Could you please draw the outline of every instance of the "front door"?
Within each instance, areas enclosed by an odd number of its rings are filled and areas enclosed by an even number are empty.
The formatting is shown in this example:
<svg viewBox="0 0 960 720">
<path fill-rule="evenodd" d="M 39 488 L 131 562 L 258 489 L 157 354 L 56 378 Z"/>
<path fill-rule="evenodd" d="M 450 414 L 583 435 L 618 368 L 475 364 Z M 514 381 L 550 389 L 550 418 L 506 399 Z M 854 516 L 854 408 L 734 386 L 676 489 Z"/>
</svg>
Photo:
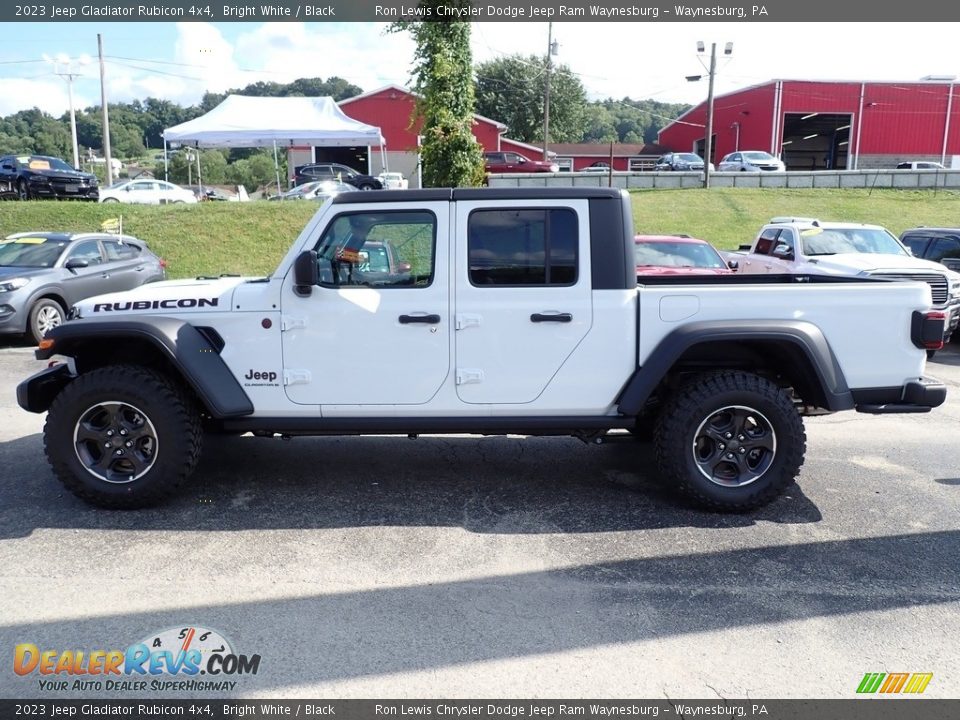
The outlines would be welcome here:
<svg viewBox="0 0 960 720">
<path fill-rule="evenodd" d="M 380 204 L 375 211 L 343 212 L 331 220 L 313 245 L 318 255 L 319 283 L 306 298 L 295 293 L 292 271 L 284 283 L 282 303 L 284 384 L 288 398 L 296 403 L 324 406 L 324 415 L 338 413 L 336 406 L 380 406 L 375 412 L 383 414 L 383 406 L 425 404 L 437 394 L 448 374 L 450 363 L 450 311 L 448 265 L 449 202 L 427 202 L 413 211 L 402 205 Z"/>
<path fill-rule="evenodd" d="M 592 301 L 587 200 L 500 201 L 496 207 L 485 207 L 483 202 L 458 202 L 456 220 L 458 241 L 455 286 L 455 353 L 457 394 L 462 402 L 481 404 L 523 404 L 535 402 L 592 327 Z"/>
</svg>

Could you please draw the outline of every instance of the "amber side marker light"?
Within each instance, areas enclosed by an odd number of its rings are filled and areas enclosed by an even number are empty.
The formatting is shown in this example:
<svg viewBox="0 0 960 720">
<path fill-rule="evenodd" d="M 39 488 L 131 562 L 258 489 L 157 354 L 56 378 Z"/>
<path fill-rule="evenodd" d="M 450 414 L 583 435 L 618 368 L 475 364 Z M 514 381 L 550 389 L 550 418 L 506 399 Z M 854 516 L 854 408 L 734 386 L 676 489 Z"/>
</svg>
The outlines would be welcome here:
<svg viewBox="0 0 960 720">
<path fill-rule="evenodd" d="M 54 345 L 54 339 L 42 339 L 38 346 L 40 350 L 46 350 L 52 348 Z"/>
</svg>

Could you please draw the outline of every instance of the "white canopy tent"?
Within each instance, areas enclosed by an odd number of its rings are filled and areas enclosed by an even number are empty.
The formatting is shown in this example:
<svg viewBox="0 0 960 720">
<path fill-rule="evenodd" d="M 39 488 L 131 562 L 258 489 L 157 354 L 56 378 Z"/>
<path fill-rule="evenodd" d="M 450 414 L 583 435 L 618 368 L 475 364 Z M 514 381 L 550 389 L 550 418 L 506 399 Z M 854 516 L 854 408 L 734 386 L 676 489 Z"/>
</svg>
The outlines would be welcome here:
<svg viewBox="0 0 960 720">
<path fill-rule="evenodd" d="M 383 167 L 386 168 L 385 140 L 379 128 L 348 118 L 331 97 L 260 97 L 229 95 L 224 101 L 202 116 L 164 130 L 165 171 L 168 145 L 202 148 L 225 147 L 273 147 L 277 174 L 278 191 L 280 187 L 277 147 L 309 144 L 342 147 L 359 146 L 379 146 Z"/>
</svg>

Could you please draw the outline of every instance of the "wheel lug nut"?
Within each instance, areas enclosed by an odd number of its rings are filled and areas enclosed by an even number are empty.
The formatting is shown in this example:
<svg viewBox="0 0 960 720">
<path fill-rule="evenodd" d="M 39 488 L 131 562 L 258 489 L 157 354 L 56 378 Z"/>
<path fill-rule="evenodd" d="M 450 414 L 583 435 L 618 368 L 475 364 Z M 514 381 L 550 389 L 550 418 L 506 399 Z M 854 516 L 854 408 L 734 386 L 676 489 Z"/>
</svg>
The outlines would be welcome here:
<svg viewBox="0 0 960 720">
<path fill-rule="evenodd" d="M 731 439 L 732 438 L 732 434 L 728 432 L 724 434 L 727 439 Z"/>
<path fill-rule="evenodd" d="M 125 429 L 121 429 L 120 431 L 120 435 L 122 436 L 126 436 L 127 435 L 127 431 Z"/>
<path fill-rule="evenodd" d="M 111 443 L 109 442 L 105 442 L 103 446 L 108 448 L 111 447 Z"/>
<path fill-rule="evenodd" d="M 735 457 L 733 453 L 728 453 L 726 457 L 729 459 L 733 459 Z"/>
<path fill-rule="evenodd" d="M 738 438 L 738 440 L 742 442 L 743 440 L 744 442 L 745 438 L 743 435 L 739 435 Z"/>
<path fill-rule="evenodd" d="M 719 443 L 719 448 L 720 450 L 724 450 L 726 446 L 724 443 Z"/>
<path fill-rule="evenodd" d="M 746 449 L 742 447 L 740 449 L 739 447 L 739 452 L 742 454 L 746 452 Z"/>
<path fill-rule="evenodd" d="M 125 447 L 129 448 L 133 445 L 132 441 L 128 440 L 125 444 Z"/>
<path fill-rule="evenodd" d="M 106 432 L 107 437 L 113 437 L 114 433 L 115 432 L 111 429 Z"/>
<path fill-rule="evenodd" d="M 122 448 L 118 448 L 115 452 L 115 454 L 119 456 L 124 454 L 124 452 Z"/>
</svg>

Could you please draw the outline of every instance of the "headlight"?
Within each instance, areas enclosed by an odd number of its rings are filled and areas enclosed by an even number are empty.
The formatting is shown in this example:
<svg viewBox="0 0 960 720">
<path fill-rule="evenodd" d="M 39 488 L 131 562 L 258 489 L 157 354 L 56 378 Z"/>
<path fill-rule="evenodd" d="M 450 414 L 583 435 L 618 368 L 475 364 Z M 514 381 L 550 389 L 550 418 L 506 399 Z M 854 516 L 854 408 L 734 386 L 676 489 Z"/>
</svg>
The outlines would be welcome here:
<svg viewBox="0 0 960 720">
<path fill-rule="evenodd" d="M 89 179 L 89 184 L 92 186 L 97 186 L 98 184 L 98 179 L 95 177 L 93 177 Z"/>
<path fill-rule="evenodd" d="M 29 283 L 29 279 L 20 277 L 21 278 L 14 278 L 0 281 L 0 292 L 9 292 L 20 289 Z"/>
</svg>

